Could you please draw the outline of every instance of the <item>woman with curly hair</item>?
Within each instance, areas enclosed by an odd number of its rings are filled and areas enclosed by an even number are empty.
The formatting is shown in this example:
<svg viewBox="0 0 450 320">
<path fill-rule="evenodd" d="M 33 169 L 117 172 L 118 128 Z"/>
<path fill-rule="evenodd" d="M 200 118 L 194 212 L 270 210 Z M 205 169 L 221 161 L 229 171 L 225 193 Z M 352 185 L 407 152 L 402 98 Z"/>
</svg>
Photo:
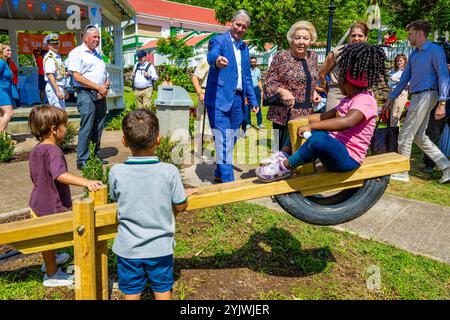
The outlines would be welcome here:
<svg viewBox="0 0 450 320">
<path fill-rule="evenodd" d="M 297 166 L 311 162 L 317 159 L 330 171 L 337 172 L 345 172 L 357 169 L 364 160 L 374 131 L 378 108 L 376 100 L 369 89 L 378 83 L 385 74 L 385 54 L 381 46 L 372 46 L 365 43 L 357 43 L 346 46 L 342 51 L 339 66 L 339 85 L 341 92 L 345 97 L 335 108 L 325 113 L 313 114 L 306 117 L 309 121 L 308 125 L 299 127 L 298 134 L 301 138 L 305 132 L 312 132 L 311 136 L 305 142 L 291 157 L 277 160 L 256 170 L 256 174 L 262 181 L 270 182 L 286 178 L 292 174 Z"/>
</svg>

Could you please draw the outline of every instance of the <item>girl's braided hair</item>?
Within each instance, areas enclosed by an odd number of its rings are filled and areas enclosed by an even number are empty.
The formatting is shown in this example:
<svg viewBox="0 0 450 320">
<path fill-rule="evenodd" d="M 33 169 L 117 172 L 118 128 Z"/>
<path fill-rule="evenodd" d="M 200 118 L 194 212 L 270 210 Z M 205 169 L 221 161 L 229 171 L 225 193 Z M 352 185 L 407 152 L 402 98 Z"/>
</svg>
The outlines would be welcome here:
<svg viewBox="0 0 450 320">
<path fill-rule="evenodd" d="M 339 62 L 339 75 L 340 81 L 346 79 L 347 72 L 350 70 L 350 76 L 354 79 L 361 79 L 364 74 L 368 82 L 368 89 L 379 83 L 382 77 L 384 77 L 386 82 L 385 65 L 386 56 L 384 51 L 380 45 L 370 45 L 366 43 L 355 43 L 346 45 L 342 50 Z"/>
</svg>

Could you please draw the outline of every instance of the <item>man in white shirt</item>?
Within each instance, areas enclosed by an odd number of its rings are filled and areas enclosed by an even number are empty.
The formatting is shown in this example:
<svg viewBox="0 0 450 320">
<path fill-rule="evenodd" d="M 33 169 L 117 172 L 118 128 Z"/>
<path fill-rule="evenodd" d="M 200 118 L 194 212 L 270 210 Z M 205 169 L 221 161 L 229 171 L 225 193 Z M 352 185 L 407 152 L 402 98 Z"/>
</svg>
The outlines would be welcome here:
<svg viewBox="0 0 450 320">
<path fill-rule="evenodd" d="M 133 90 L 135 94 L 136 108 L 149 108 L 150 106 L 153 90 L 153 83 L 158 80 L 158 76 L 156 72 L 155 68 L 147 59 L 147 53 L 143 50 L 138 51 L 138 61 L 135 66 L 132 73 L 131 77 L 133 81 Z"/>
<path fill-rule="evenodd" d="M 80 127 L 78 135 L 77 158 L 77 167 L 80 171 L 84 168 L 89 157 L 89 143 L 92 142 L 97 146 L 95 150 L 97 155 L 100 148 L 101 135 L 104 128 L 105 118 L 107 110 L 106 99 L 110 85 L 109 76 L 106 69 L 106 65 L 101 56 L 96 50 L 100 42 L 100 34 L 98 28 L 93 25 L 88 25 L 83 32 L 83 44 L 72 50 L 69 54 L 69 58 L 68 68 L 73 77 L 74 86 L 77 92 L 77 107 L 81 116 Z M 108 163 L 108 161 L 102 159 L 102 163 Z"/>
<path fill-rule="evenodd" d="M 43 41 L 44 45 L 48 45 L 49 50 L 43 58 L 43 65 L 46 84 L 45 91 L 49 104 L 65 110 L 65 100 L 68 96 L 68 93 L 66 89 L 66 71 L 60 55 L 58 54 L 59 48 L 59 35 L 54 33 L 45 37 Z"/>
</svg>

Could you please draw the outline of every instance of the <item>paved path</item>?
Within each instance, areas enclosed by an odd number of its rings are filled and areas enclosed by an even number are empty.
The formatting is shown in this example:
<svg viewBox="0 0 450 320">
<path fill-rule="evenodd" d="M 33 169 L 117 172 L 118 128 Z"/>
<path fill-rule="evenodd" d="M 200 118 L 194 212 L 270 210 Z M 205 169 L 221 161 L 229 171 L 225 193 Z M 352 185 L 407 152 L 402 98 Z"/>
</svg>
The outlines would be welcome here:
<svg viewBox="0 0 450 320">
<path fill-rule="evenodd" d="M 450 264 L 450 207 L 441 206 L 394 196 L 385 194 L 367 213 L 352 221 L 333 227 L 339 230 L 345 230 L 365 238 L 385 242 L 414 253 L 426 256 Z M 214 165 L 198 165 L 185 169 L 185 181 L 192 186 L 211 184 L 210 180 L 213 175 Z M 265 206 L 274 210 L 286 213 L 280 206 L 269 197 L 250 201 L 256 204 Z M 235 179 L 247 178 L 254 175 L 249 173 L 253 166 L 240 166 L 235 169 Z"/>
<path fill-rule="evenodd" d="M 450 264 L 450 207 L 440 206 L 388 195 L 384 195 L 376 205 L 364 215 L 350 222 L 334 227 L 340 230 L 346 230 L 364 237 L 392 244 L 400 248 Z M 0 164 L 0 218 L 10 211 L 26 208 L 32 186 L 29 176 L 28 161 L 11 164 Z M 101 155 L 109 160 L 111 164 L 124 161 L 130 154 L 129 150 L 123 147 L 120 141 L 121 137 L 121 131 L 105 132 L 102 141 Z M 191 166 L 185 169 L 183 174 L 185 182 L 190 185 L 195 186 L 210 184 L 214 169 L 214 165 L 200 164 Z M 254 165 L 240 165 L 235 168 L 235 179 L 242 179 L 254 176 Z M 252 202 L 280 211 L 285 211 L 269 198 L 263 198 Z M 76 154 L 66 155 L 70 172 L 81 174 L 76 168 L 75 163 Z M 30 150 L 36 141 L 23 139 L 18 146 L 23 151 Z M 71 187 L 72 195 L 78 195 L 82 193 L 81 188 Z M 246 141 L 240 138 L 238 143 L 242 144 Z"/>
</svg>

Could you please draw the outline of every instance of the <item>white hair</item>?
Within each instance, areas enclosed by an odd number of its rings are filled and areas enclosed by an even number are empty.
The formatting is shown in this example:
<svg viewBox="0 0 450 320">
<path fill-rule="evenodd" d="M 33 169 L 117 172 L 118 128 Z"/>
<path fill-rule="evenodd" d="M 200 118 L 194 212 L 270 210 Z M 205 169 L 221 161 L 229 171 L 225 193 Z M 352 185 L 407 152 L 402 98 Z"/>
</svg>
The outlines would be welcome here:
<svg viewBox="0 0 450 320">
<path fill-rule="evenodd" d="M 242 9 L 239 9 L 234 15 L 232 19 L 233 22 L 239 18 L 243 18 L 248 21 L 248 25 L 249 24 L 251 23 L 251 19 L 249 14 L 246 10 Z"/>
<path fill-rule="evenodd" d="M 83 33 L 83 36 L 94 32 L 100 33 L 98 28 L 94 25 L 90 25 L 90 24 L 86 26 Z"/>
<path fill-rule="evenodd" d="M 317 39 L 317 33 L 315 28 L 313 24 L 307 21 L 299 21 L 295 23 L 291 26 L 291 27 L 287 34 L 287 39 L 289 43 L 289 45 L 292 45 L 292 43 L 295 33 L 299 30 L 305 30 L 309 33 L 311 40 L 311 44 L 315 42 Z"/>
</svg>

